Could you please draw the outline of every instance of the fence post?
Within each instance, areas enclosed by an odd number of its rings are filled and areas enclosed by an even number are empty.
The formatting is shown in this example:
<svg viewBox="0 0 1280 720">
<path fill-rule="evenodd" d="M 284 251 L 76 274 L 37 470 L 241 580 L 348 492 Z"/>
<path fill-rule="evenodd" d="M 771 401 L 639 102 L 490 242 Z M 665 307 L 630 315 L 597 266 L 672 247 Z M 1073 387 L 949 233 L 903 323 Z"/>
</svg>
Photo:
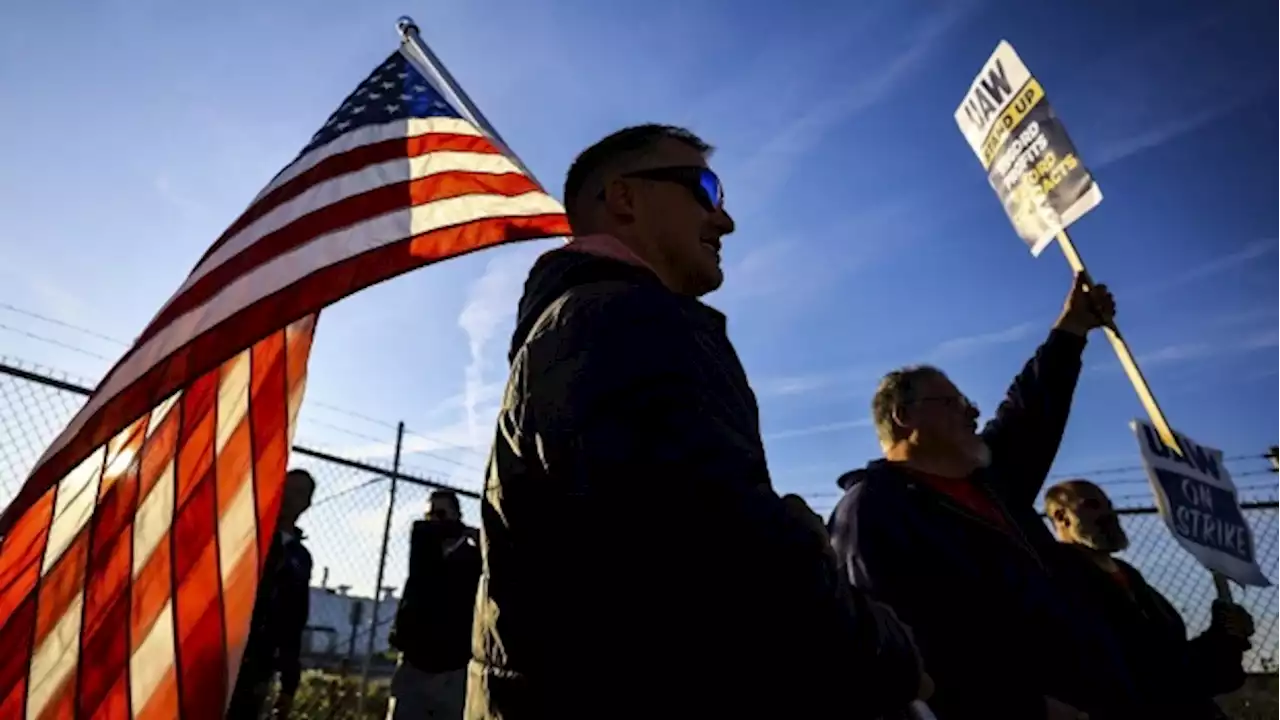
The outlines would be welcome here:
<svg viewBox="0 0 1280 720">
<path fill-rule="evenodd" d="M 402 421 L 398 423 L 387 509 L 374 591 L 370 630 L 357 699 L 357 717 L 363 717 L 363 711 L 368 692 L 369 679 L 378 629 L 382 588 L 394 510 L 396 501 L 397 479 L 399 475 L 401 454 L 406 424 Z"/>
</svg>

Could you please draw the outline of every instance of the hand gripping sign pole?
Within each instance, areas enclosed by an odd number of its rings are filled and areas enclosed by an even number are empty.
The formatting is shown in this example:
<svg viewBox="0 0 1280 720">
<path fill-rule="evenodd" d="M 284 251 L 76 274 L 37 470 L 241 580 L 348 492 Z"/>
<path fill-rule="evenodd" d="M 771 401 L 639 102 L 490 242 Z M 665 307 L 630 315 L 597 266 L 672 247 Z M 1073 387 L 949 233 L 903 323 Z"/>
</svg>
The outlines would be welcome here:
<svg viewBox="0 0 1280 720">
<path fill-rule="evenodd" d="M 1016 230 L 1035 256 L 1056 239 L 1070 267 L 1090 286 L 1093 282 L 1066 228 L 1101 202 L 1101 191 L 1079 157 L 1066 131 L 1045 97 L 1044 90 L 1007 41 L 1002 41 L 980 72 L 954 115 L 956 122 L 988 174 L 989 181 Z M 1104 330 L 1161 441 L 1180 457 L 1184 453 L 1115 322 L 1108 322 Z M 1215 588 L 1220 599 L 1231 600 L 1230 589 L 1224 577 L 1214 573 Z"/>
</svg>

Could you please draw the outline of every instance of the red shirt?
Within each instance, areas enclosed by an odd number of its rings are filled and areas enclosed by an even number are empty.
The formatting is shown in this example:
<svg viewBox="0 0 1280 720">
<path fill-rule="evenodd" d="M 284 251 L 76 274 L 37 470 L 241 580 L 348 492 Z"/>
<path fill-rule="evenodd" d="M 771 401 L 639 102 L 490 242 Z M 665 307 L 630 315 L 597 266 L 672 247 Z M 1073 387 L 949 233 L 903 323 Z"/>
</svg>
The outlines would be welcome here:
<svg viewBox="0 0 1280 720">
<path fill-rule="evenodd" d="M 1122 567 L 1117 566 L 1115 570 L 1109 571 L 1110 575 L 1116 583 L 1122 587 L 1127 592 L 1132 593 L 1132 589 L 1129 576 Z"/>
<path fill-rule="evenodd" d="M 913 475 L 936 491 L 941 493 L 966 510 L 988 521 L 1006 532 L 1012 532 L 1013 529 L 1009 520 L 1000 506 L 981 489 L 967 478 L 949 478 L 913 470 Z"/>
</svg>

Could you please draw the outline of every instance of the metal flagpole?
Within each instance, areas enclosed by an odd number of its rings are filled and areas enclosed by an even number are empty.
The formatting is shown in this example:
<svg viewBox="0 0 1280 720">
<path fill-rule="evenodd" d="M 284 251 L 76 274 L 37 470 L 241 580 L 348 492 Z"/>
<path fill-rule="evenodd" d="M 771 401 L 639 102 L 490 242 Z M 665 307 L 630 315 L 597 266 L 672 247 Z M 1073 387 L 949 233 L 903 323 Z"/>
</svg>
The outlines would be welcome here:
<svg viewBox="0 0 1280 720">
<path fill-rule="evenodd" d="M 411 17 L 403 16 L 397 20 L 397 29 L 401 37 L 401 51 L 409 61 L 433 83 L 438 90 L 450 97 L 451 103 L 459 112 L 493 140 L 510 160 L 517 165 L 526 176 L 542 187 L 534 175 L 512 151 L 497 131 L 452 76 L 444 65 L 421 38 L 417 24 Z"/>
<path fill-rule="evenodd" d="M 1181 456 L 1183 452 L 1163 412 L 1157 402 L 1131 351 L 1113 320 L 1104 327 L 1104 331 L 1161 439 L 1169 448 Z M 1070 267 L 1079 274 L 1087 285 L 1094 284 L 1067 231 L 1063 229 L 1055 236 Z M 1233 601 L 1231 590 L 1227 578 L 1216 572 L 1212 573 L 1217 599 L 1229 602 Z"/>
<path fill-rule="evenodd" d="M 393 467 L 391 476 L 387 510 L 385 518 L 380 557 L 373 596 L 373 604 L 371 615 L 370 629 L 361 677 L 361 684 L 357 698 L 357 716 L 362 713 L 368 693 L 369 679 L 378 630 L 382 589 L 391 530 L 396 501 L 397 479 L 399 475 L 401 454 L 406 424 L 402 421 L 398 425 L 393 460 Z"/>
</svg>

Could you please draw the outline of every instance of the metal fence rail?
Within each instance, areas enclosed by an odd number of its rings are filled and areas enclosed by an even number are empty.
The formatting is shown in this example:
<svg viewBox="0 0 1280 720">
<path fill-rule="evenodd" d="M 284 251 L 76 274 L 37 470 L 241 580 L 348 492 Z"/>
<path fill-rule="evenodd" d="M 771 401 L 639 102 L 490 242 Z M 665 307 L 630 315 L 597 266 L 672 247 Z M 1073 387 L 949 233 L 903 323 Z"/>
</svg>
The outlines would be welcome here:
<svg viewBox="0 0 1280 720">
<path fill-rule="evenodd" d="M 316 501 L 300 523 L 315 561 L 305 650 L 308 670 L 295 705 L 297 715 L 320 718 L 375 718 L 385 714 L 386 680 L 395 662 L 386 638 L 407 570 L 410 526 L 423 513 L 429 492 L 438 487 L 453 488 L 464 502 L 464 513 L 475 516 L 477 492 L 450 486 L 382 459 L 356 458 L 310 446 L 301 437 L 291 457 L 291 466 L 309 469 L 317 480 Z M 0 508 L 6 506 L 22 485 L 29 468 L 80 407 L 90 390 L 84 383 L 38 368 L 0 360 Z M 1184 618 L 1192 636 L 1207 628 L 1214 589 L 1209 574 L 1175 542 L 1153 506 L 1124 506 L 1121 519 L 1132 543 L 1124 558 L 1143 572 L 1149 582 L 1167 596 Z M 1275 671 L 1277 660 L 1277 594 L 1274 587 L 1237 590 L 1237 599 L 1255 616 L 1258 631 L 1245 661 L 1248 671 Z M 1276 496 L 1274 489 L 1241 505 L 1253 532 L 1261 566 L 1274 584 L 1280 567 Z M 374 685 L 361 704 L 358 691 L 365 668 Z"/>
</svg>

